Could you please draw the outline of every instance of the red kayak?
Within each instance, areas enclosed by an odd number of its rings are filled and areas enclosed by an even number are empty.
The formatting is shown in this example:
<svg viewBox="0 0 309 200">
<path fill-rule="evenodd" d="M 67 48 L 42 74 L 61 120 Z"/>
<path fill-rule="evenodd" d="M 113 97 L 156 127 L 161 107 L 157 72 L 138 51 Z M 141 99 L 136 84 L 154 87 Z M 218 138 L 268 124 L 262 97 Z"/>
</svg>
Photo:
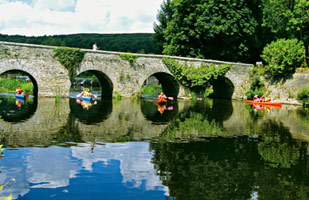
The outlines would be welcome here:
<svg viewBox="0 0 309 200">
<path fill-rule="evenodd" d="M 281 108 L 282 102 L 260 102 L 249 100 L 247 100 L 247 104 L 254 104 L 258 105 L 273 106 L 280 106 Z"/>
</svg>

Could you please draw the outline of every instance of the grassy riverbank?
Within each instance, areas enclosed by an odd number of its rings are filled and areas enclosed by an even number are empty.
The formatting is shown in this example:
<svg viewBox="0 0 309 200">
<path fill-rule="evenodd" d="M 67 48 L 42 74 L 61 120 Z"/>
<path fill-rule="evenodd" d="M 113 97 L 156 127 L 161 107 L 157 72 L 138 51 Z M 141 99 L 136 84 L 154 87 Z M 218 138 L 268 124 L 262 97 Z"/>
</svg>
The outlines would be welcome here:
<svg viewBox="0 0 309 200">
<path fill-rule="evenodd" d="M 0 93 L 15 93 L 17 87 L 20 86 L 21 86 L 22 90 L 27 93 L 32 94 L 33 94 L 33 83 L 31 81 L 17 80 L 9 78 L 0 78 Z"/>
<path fill-rule="evenodd" d="M 149 85 L 145 87 L 142 87 L 142 95 L 150 95 L 154 96 L 159 95 L 162 91 L 162 89 L 161 85 Z"/>
</svg>

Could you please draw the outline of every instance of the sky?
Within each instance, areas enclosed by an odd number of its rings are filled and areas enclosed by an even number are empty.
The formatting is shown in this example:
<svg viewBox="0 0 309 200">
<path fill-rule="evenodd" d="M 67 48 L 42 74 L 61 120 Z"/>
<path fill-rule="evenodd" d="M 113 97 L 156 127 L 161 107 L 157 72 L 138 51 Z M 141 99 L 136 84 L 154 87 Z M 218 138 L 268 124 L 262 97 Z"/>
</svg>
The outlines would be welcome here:
<svg viewBox="0 0 309 200">
<path fill-rule="evenodd" d="M 53 35 L 61 34 L 82 33 L 153 33 L 153 23 L 157 21 L 156 16 L 164 0 L 0 0 L 0 34 L 5 34 L 12 35 L 14 34 L 30 36 Z"/>
</svg>

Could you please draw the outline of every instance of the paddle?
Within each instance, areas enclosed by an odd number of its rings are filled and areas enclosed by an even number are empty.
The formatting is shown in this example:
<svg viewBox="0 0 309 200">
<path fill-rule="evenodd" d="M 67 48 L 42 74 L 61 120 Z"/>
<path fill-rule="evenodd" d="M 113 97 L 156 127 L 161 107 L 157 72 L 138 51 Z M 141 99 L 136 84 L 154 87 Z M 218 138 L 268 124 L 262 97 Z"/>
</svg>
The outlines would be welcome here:
<svg viewBox="0 0 309 200">
<path fill-rule="evenodd" d="M 173 106 L 170 106 L 166 109 L 170 110 L 173 110 Z"/>
</svg>

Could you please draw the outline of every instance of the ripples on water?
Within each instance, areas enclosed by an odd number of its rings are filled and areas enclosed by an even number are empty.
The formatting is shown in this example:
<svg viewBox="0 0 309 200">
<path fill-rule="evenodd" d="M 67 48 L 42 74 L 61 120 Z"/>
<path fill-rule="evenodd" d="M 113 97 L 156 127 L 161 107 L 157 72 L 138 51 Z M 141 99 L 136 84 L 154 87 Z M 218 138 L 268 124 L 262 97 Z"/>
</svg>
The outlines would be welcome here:
<svg viewBox="0 0 309 200">
<path fill-rule="evenodd" d="M 163 108 L 149 100 L 136 101 L 103 99 L 89 104 L 83 104 L 75 99 L 62 99 L 57 103 L 54 98 L 37 99 L 31 98 L 18 107 L 14 97 L 0 97 L 0 137 L 3 148 L 0 163 L 0 185 L 4 187 L 0 192 L 0 198 L 12 195 L 12 199 L 308 199 L 309 183 L 308 169 L 309 111 L 300 107 L 284 106 L 280 109 L 274 108 L 254 108 L 241 101 L 211 100 L 193 102 L 179 101 L 170 102 Z"/>
</svg>

